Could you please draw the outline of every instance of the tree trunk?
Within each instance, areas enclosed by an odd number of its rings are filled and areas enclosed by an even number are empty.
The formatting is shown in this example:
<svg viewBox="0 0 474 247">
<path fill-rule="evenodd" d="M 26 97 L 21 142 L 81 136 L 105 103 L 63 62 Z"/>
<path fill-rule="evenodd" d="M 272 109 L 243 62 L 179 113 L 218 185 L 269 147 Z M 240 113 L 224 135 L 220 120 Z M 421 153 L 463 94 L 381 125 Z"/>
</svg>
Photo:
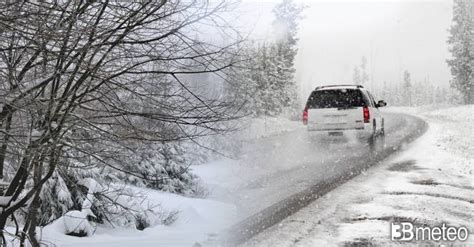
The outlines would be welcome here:
<svg viewBox="0 0 474 247">
<path fill-rule="evenodd" d="M 5 162 L 6 154 L 7 149 L 10 135 L 9 136 L 9 132 L 11 128 L 12 116 L 12 112 L 10 111 L 9 110 L 5 123 L 4 131 L 5 130 L 2 146 L 0 148 L 0 180 L 3 180 L 4 162 Z M 3 190 L 2 193 L 3 195 Z"/>
<path fill-rule="evenodd" d="M 35 166 L 34 177 L 33 176 L 34 181 L 34 185 L 40 185 L 40 186 L 36 192 L 34 197 L 30 205 L 26 218 L 26 222 L 23 233 L 21 235 L 21 246 L 23 246 L 26 237 L 27 235 L 32 247 L 40 247 L 39 242 L 36 237 L 36 227 L 38 224 L 38 210 L 40 207 L 40 195 L 42 187 L 40 183 L 42 170 L 42 161 L 38 161 Z"/>
</svg>

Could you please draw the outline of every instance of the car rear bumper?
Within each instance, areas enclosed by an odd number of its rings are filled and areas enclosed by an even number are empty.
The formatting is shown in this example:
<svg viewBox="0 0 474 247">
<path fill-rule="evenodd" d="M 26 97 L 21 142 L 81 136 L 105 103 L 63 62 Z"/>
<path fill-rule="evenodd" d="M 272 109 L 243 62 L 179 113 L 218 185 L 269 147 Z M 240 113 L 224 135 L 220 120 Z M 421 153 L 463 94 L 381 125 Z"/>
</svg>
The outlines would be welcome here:
<svg viewBox="0 0 474 247">
<path fill-rule="evenodd" d="M 307 129 L 312 135 L 331 136 L 354 136 L 358 138 L 364 139 L 372 137 L 373 132 L 373 128 L 371 124 L 364 124 L 364 127 L 358 128 L 353 128 L 349 129 L 345 128 L 341 128 L 321 129 L 316 128 L 313 126 L 309 125 L 308 124 Z M 342 134 L 337 134 L 337 133 L 341 133 Z"/>
</svg>

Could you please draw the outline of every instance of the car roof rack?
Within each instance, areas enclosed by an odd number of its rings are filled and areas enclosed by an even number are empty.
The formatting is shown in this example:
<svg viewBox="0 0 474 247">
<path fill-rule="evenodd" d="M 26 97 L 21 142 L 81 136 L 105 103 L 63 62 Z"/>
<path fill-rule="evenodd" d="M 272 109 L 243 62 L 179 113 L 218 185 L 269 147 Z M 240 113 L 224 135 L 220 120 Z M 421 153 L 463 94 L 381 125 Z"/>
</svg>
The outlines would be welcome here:
<svg viewBox="0 0 474 247">
<path fill-rule="evenodd" d="M 364 88 L 362 85 L 346 84 L 341 84 L 339 85 L 331 85 L 319 86 L 314 89 L 316 90 L 325 88 L 336 87 L 349 87 Z"/>
</svg>

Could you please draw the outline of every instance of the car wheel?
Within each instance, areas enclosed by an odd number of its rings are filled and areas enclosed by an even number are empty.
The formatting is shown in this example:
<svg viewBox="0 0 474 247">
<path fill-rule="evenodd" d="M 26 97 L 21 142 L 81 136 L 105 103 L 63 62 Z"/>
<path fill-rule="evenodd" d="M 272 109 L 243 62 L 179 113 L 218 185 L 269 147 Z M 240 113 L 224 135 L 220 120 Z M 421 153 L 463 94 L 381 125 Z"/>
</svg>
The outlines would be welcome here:
<svg viewBox="0 0 474 247">
<path fill-rule="evenodd" d="M 373 130 L 371 135 L 370 136 L 368 142 L 369 140 L 369 144 L 373 144 L 375 141 L 377 135 L 376 122 L 374 118 L 373 125 Z"/>
</svg>

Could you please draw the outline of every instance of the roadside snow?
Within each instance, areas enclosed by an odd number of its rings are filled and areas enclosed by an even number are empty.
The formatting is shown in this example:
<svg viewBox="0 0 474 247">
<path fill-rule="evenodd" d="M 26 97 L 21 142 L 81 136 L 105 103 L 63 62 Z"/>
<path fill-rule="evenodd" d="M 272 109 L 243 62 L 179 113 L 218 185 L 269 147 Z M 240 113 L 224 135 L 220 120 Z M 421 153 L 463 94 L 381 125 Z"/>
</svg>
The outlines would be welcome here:
<svg viewBox="0 0 474 247">
<path fill-rule="evenodd" d="M 235 175 L 240 173 L 241 167 L 239 161 L 226 158 L 215 161 L 210 162 L 205 164 L 193 167 L 193 173 L 200 177 L 201 181 L 208 191 L 207 198 L 226 202 L 232 199 L 235 188 L 240 181 L 241 177 Z"/>
<path fill-rule="evenodd" d="M 72 234 L 76 234 L 80 235 L 83 234 L 87 236 L 91 236 L 94 232 L 95 231 L 94 227 L 87 219 L 88 214 L 86 212 L 82 211 L 73 210 L 68 212 L 62 217 L 62 218 L 64 222 L 65 233 Z"/>
<path fill-rule="evenodd" d="M 116 247 L 127 246 L 210 246 L 217 245 L 222 233 L 230 226 L 238 220 L 237 214 L 238 212 L 233 200 L 235 189 L 242 179 L 238 174 L 242 174 L 241 161 L 227 158 L 221 159 L 192 167 L 192 172 L 198 176 L 208 193 L 206 199 L 186 197 L 170 193 L 166 193 L 154 190 L 132 187 L 128 188 L 135 190 L 137 194 L 145 195 L 147 199 L 146 203 L 157 205 L 164 210 L 171 212 L 177 212 L 177 220 L 170 225 L 157 225 L 148 227 L 142 231 L 132 228 L 114 228 L 102 225 L 90 226 L 86 218 L 87 212 L 73 211 L 55 221 L 49 225 L 39 230 L 41 241 L 47 246 L 112 246 Z M 259 119 L 249 119 L 245 121 L 242 130 L 237 133 L 236 137 L 240 143 L 277 135 L 303 127 L 302 123 L 281 118 L 266 117 Z M 65 235 L 72 231 L 78 232 L 82 231 L 87 233 L 89 237 L 77 237 Z"/>
<path fill-rule="evenodd" d="M 455 226 L 466 226 L 469 230 L 470 236 L 467 242 L 457 243 L 469 246 L 474 245 L 474 133 L 474 105 L 438 109 L 394 108 L 387 110 L 421 115 L 430 125 L 427 133 L 395 156 L 337 188 L 303 209 L 245 243 L 244 246 L 334 246 L 341 245 L 384 246 L 401 244 L 390 241 L 390 222 L 404 220 L 432 226 L 439 226 L 443 223 Z M 436 242 L 410 243 L 413 244 L 436 244 Z"/>
<path fill-rule="evenodd" d="M 210 244 L 217 240 L 219 232 L 235 220 L 235 206 L 209 199 L 189 198 L 174 194 L 161 192 L 153 190 L 139 189 L 146 193 L 149 201 L 159 205 L 168 210 L 175 210 L 179 211 L 179 216 L 175 222 L 168 226 L 160 225 L 148 228 L 142 231 L 128 228 L 115 228 L 98 226 L 93 236 L 80 238 L 66 235 L 62 218 L 45 227 L 41 232 L 42 238 L 42 242 L 48 246 L 86 246 L 90 247 L 99 246 L 112 246 L 116 247 L 127 246 L 186 246 L 188 247 L 199 244 L 203 245 Z"/>
<path fill-rule="evenodd" d="M 228 158 L 222 158 L 200 165 L 192 167 L 192 172 L 200 177 L 202 182 L 209 192 L 207 198 L 224 202 L 230 204 L 235 205 L 237 209 L 241 209 L 242 197 L 246 197 L 242 192 L 242 187 L 246 187 L 251 183 L 258 180 L 267 175 L 272 171 L 283 169 L 288 169 L 287 164 L 294 160 L 301 150 L 296 146 L 290 149 L 294 155 L 287 155 L 287 152 L 277 156 L 274 149 L 278 147 L 282 149 L 279 145 L 278 140 L 285 139 L 287 135 L 290 135 L 292 140 L 299 137 L 296 133 L 304 132 L 304 125 L 300 122 L 290 120 L 284 117 L 265 117 L 253 119 L 244 119 L 242 122 L 241 130 L 236 132 L 225 141 L 233 143 L 230 145 L 224 144 L 219 147 L 224 149 L 223 153 L 232 153 L 234 159 Z M 243 214 L 241 210 L 237 212 L 242 220 Z M 284 163 L 287 165 L 278 168 L 278 163 Z M 276 158 L 280 162 L 273 162 Z"/>
<path fill-rule="evenodd" d="M 244 121 L 243 129 L 240 134 L 242 134 L 243 139 L 250 139 L 261 138 L 280 134 L 286 132 L 305 128 L 301 121 L 293 121 L 283 117 L 260 117 L 262 118 L 249 119 Z"/>
</svg>

